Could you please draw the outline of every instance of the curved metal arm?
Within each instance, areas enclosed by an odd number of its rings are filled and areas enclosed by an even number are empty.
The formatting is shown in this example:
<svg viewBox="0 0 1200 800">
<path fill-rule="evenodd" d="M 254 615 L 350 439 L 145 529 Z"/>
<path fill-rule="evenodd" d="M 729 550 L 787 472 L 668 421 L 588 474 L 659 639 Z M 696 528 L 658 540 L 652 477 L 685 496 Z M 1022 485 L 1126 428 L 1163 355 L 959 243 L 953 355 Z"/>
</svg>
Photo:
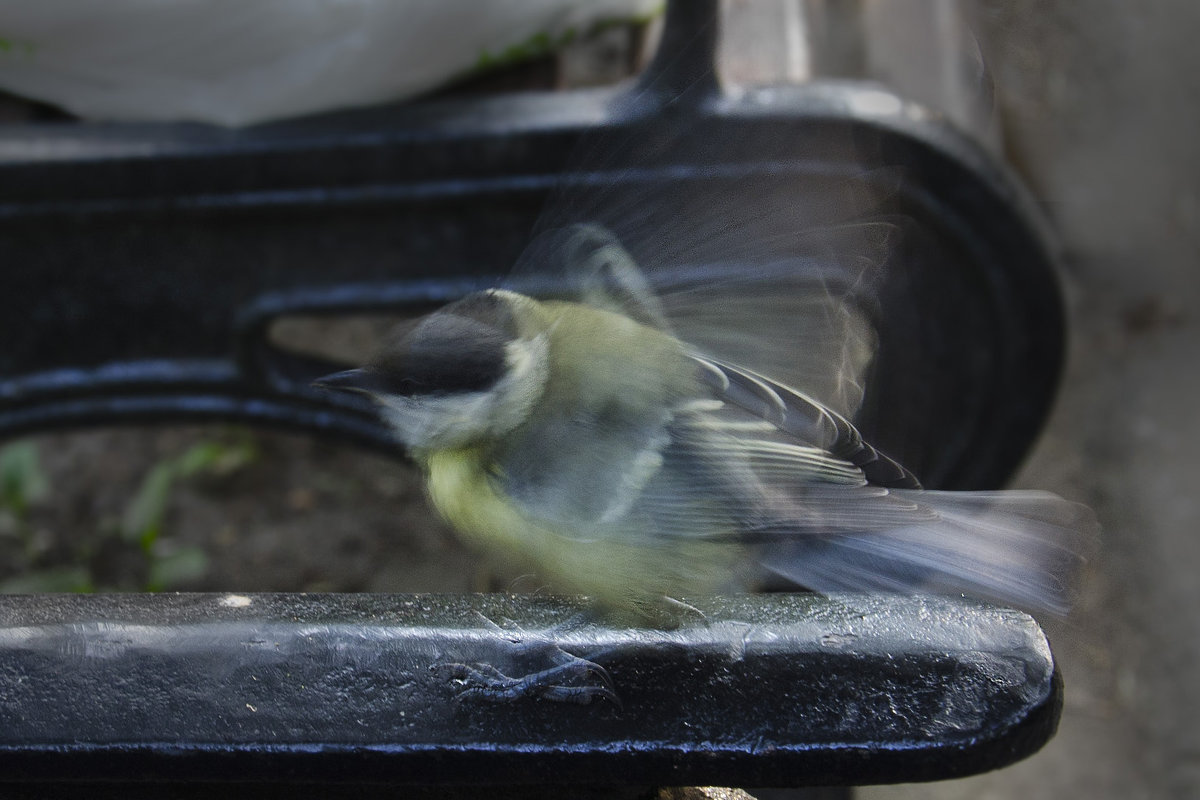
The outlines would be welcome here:
<svg viewBox="0 0 1200 800">
<path fill-rule="evenodd" d="M 934 780 L 998 768 L 1036 751 L 1055 732 L 1062 692 L 1045 638 L 1033 620 L 1015 612 L 960 601 L 853 596 L 773 595 L 693 600 L 705 617 L 671 632 L 610 626 L 580 618 L 584 602 L 524 596 L 215 595 L 0 596 L 0 781 L 116 781 L 128 789 L 146 781 L 254 782 L 266 777 L 345 784 L 554 784 L 635 786 L 707 784 L 751 786 L 839 785 Z M 517 673 L 549 652 L 585 658 L 607 670 L 618 700 L 581 705 L 534 696 L 484 699 L 467 693 L 448 665 L 480 665 L 490 673 Z"/>
</svg>

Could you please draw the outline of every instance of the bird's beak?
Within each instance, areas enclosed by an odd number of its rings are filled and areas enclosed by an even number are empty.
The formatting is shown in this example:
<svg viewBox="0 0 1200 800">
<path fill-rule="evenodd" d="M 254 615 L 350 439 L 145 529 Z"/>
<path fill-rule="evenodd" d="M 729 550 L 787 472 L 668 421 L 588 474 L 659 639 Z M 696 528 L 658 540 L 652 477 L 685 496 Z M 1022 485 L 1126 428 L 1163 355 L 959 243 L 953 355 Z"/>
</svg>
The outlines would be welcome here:
<svg viewBox="0 0 1200 800">
<path fill-rule="evenodd" d="M 382 389 L 377 373 L 372 370 L 358 368 L 335 373 L 314 380 L 311 385 L 317 388 L 339 391 L 372 394 L 378 394 Z"/>
</svg>

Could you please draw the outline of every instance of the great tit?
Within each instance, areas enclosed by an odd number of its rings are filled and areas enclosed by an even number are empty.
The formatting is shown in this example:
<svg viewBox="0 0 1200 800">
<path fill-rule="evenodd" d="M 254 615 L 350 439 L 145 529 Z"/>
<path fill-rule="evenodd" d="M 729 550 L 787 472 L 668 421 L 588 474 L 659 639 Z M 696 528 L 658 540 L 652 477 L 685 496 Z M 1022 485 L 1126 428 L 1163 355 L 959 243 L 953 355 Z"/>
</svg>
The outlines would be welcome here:
<svg viewBox="0 0 1200 800">
<path fill-rule="evenodd" d="M 712 355 L 678 334 L 642 272 L 616 238 L 598 225 L 577 225 L 555 232 L 552 249 L 572 299 L 539 299 L 506 288 L 470 293 L 391 338 L 366 366 L 321 378 L 317 386 L 366 394 L 424 472 L 432 504 L 470 543 L 509 567 L 531 571 L 555 589 L 588 595 L 610 610 L 650 623 L 670 616 L 674 598 L 748 588 L 771 575 L 812 591 L 962 592 L 1030 609 L 1066 610 L 1070 583 L 1094 525 L 1086 508 L 1045 492 L 926 492 L 908 470 L 867 443 L 844 415 L 785 381 Z"/>
</svg>

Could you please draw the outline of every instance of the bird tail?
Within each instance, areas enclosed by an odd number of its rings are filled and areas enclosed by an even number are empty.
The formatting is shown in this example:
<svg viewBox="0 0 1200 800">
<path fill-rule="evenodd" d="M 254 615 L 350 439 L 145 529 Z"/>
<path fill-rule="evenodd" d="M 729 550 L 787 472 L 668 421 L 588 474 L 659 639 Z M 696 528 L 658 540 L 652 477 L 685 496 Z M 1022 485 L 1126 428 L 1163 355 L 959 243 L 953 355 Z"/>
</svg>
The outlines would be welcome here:
<svg viewBox="0 0 1200 800">
<path fill-rule="evenodd" d="M 1097 545 L 1099 526 L 1090 509 L 1049 493 L 1029 491 L 957 492 L 893 490 L 895 498 L 913 502 L 931 511 L 918 523 L 853 532 L 807 533 L 779 538 L 764 547 L 761 560 L 765 570 L 804 588 L 820 592 L 861 591 L 906 593 L 925 592 L 964 594 L 1029 610 L 1066 614 L 1075 600 L 1081 569 Z"/>
</svg>

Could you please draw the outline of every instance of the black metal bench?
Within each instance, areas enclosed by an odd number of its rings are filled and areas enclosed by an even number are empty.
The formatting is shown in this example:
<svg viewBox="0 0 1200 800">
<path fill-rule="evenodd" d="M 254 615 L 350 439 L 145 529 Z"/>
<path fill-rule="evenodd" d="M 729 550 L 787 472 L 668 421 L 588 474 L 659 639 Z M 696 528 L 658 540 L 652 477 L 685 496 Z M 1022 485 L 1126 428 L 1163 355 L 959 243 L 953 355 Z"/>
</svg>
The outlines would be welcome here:
<svg viewBox="0 0 1200 800">
<path fill-rule="evenodd" d="M 229 131 L 197 126 L 66 123 L 0 126 L 0 438 L 72 426 L 167 420 L 237 420 L 329 435 L 395 453 L 369 409 L 316 394 L 307 383 L 338 365 L 280 347 L 267 335 L 272 321 L 288 315 L 421 310 L 497 280 L 517 257 L 549 191 L 561 179 L 618 185 L 633 179 L 616 156 L 599 172 L 562 176 L 579 137 L 633 139 L 686 112 L 697 136 L 757 142 L 766 128 L 788 132 L 772 153 L 732 148 L 718 165 L 701 157 L 681 166 L 697 187 L 737 186 L 736 173 L 785 166 L 800 191 L 821 192 L 831 181 L 870 181 L 846 140 L 903 168 L 888 205 L 920 231 L 895 258 L 877 299 L 881 346 L 858 424 L 882 449 L 900 452 L 930 488 L 983 488 L 1001 485 L 1038 431 L 1058 379 L 1064 337 L 1060 294 L 1039 218 L 1016 183 L 967 138 L 877 86 L 820 82 L 732 96 L 712 83 L 711 3 L 675 3 L 638 104 L 620 89 L 430 102 Z M 156 792 L 164 783 L 187 782 L 194 792 L 316 783 L 348 793 L 363 786 L 560 785 L 836 785 L 940 779 L 996 768 L 1035 751 L 1054 733 L 1062 690 L 1043 634 L 1027 616 L 966 601 L 782 595 L 693 600 L 709 622 L 668 633 L 607 628 L 598 623 L 562 629 L 575 601 L 483 596 L 130 595 L 0 597 L 0 773 L 13 792 L 73 791 Z M 553 642 L 580 656 L 602 651 L 623 703 L 582 706 L 535 701 L 474 707 L 456 701 L 428 668 L 445 659 L 503 662 L 514 638 Z M 650 183 L 682 179 L 675 169 L 637 176 Z M 514 621 L 512 637 L 498 635 L 483 619 Z"/>
</svg>

